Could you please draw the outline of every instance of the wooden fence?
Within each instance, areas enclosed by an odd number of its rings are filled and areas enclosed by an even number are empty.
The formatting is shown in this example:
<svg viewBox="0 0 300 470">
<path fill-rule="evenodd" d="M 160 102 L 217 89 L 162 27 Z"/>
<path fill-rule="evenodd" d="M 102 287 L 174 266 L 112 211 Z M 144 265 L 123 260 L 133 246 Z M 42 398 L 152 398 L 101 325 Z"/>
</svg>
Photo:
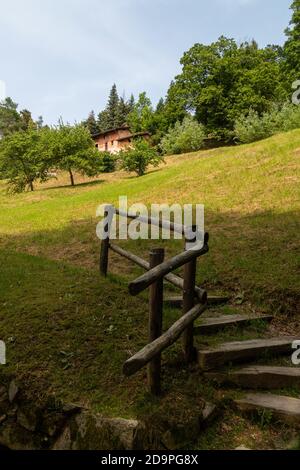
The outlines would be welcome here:
<svg viewBox="0 0 300 470">
<path fill-rule="evenodd" d="M 114 214 L 131 219 L 135 219 L 141 222 L 158 226 L 184 235 L 191 233 L 190 228 L 195 233 L 196 226 L 189 228 L 164 220 L 124 213 L 109 205 L 106 209 L 104 216 L 107 221 L 104 231 L 107 236 L 102 240 L 100 258 L 100 274 L 106 277 L 108 271 L 109 249 L 146 270 L 144 274 L 133 281 L 129 285 L 129 293 L 134 296 L 149 288 L 149 342 L 145 347 L 124 363 L 123 371 L 126 376 L 133 375 L 148 364 L 148 384 L 150 392 L 155 395 L 159 395 L 161 391 L 161 353 L 167 348 L 173 344 L 182 336 L 182 343 L 185 360 L 189 362 L 195 361 L 196 353 L 194 346 L 194 321 L 207 309 L 207 292 L 200 287 L 196 286 L 196 269 L 197 259 L 206 254 L 209 250 L 208 246 L 209 236 L 205 233 L 203 246 L 197 248 L 196 243 L 193 249 L 185 250 L 181 253 L 168 260 L 165 260 L 165 253 L 163 248 L 150 250 L 149 262 L 112 243 L 109 237 L 110 232 L 109 215 Z M 164 279 L 181 290 L 183 294 L 183 304 L 182 315 L 164 334 L 162 329 L 163 319 L 163 283 Z M 172 271 L 184 266 L 184 273 L 183 278 L 172 273 Z M 184 241 L 190 243 L 190 237 Z"/>
</svg>

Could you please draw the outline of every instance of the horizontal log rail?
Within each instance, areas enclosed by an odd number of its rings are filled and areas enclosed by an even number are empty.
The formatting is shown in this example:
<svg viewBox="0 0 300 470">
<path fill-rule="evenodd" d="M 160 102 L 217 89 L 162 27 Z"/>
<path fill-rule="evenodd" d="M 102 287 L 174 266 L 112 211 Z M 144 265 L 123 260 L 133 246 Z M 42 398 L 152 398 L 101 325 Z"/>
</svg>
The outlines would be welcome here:
<svg viewBox="0 0 300 470">
<path fill-rule="evenodd" d="M 143 215 L 131 214 L 120 210 L 116 208 L 114 208 L 117 215 L 131 219 L 139 221 L 146 224 L 158 226 L 161 228 L 169 230 L 173 232 L 179 233 L 183 235 L 188 235 L 190 230 L 189 227 L 179 224 L 161 219 Z"/>
<path fill-rule="evenodd" d="M 146 346 L 132 357 L 125 362 L 123 366 L 123 373 L 127 376 L 133 375 L 141 369 L 164 350 L 176 342 L 178 339 L 187 328 L 190 325 L 206 310 L 206 305 L 197 304 L 197 305 L 179 319 L 163 334 L 158 338 Z"/>
<path fill-rule="evenodd" d="M 148 271 L 150 270 L 150 263 L 146 261 L 142 258 L 114 244 L 110 243 L 109 248 L 114 252 L 133 262 L 137 265 Z M 176 287 L 182 290 L 184 289 L 184 280 L 180 276 L 170 273 L 165 276 L 165 280 L 167 281 Z M 195 295 L 201 303 L 206 303 L 207 299 L 207 291 L 197 286 L 194 287 Z"/>
<path fill-rule="evenodd" d="M 209 248 L 206 242 L 204 246 L 199 249 L 192 249 L 181 253 L 168 260 L 144 274 L 129 284 L 129 290 L 130 294 L 134 296 L 140 293 L 148 287 L 154 282 L 164 277 L 171 272 L 176 269 L 188 263 L 194 259 L 204 255 L 209 252 Z"/>
</svg>

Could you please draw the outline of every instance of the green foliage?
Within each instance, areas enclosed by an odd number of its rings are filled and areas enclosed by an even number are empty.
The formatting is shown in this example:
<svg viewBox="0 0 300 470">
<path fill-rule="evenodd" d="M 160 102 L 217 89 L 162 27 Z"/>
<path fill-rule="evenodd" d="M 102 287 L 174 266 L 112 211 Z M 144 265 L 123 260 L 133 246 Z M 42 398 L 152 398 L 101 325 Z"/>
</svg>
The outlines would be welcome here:
<svg viewBox="0 0 300 470">
<path fill-rule="evenodd" d="M 117 158 L 116 156 L 109 152 L 99 152 L 99 168 L 101 169 L 101 173 L 110 173 L 115 171 L 116 170 Z"/>
<path fill-rule="evenodd" d="M 5 137 L 0 144 L 0 172 L 2 177 L 7 179 L 12 192 L 21 192 L 29 188 L 33 191 L 34 187 L 33 184 L 36 180 L 45 181 L 48 177 L 48 170 L 50 165 L 49 150 L 49 130 L 45 129 L 37 130 L 33 128 L 29 128 L 26 133 L 23 131 L 15 132 Z"/>
<path fill-rule="evenodd" d="M 92 135 L 96 134 L 99 130 L 99 127 L 97 123 L 94 111 L 91 111 L 87 119 L 84 123 L 85 127 L 89 130 L 90 134 Z"/>
<path fill-rule="evenodd" d="M 300 55 L 300 0 L 294 0 L 291 5 L 291 9 L 293 12 L 289 27 L 285 31 L 287 38 L 287 40 L 284 46 L 284 58 L 283 71 L 287 74 L 289 81 L 288 85 L 290 90 L 292 82 L 300 78 L 300 63 L 299 59 Z"/>
<path fill-rule="evenodd" d="M 242 143 L 249 143 L 269 137 L 279 132 L 287 131 L 300 128 L 300 106 L 287 103 L 281 107 L 273 106 L 271 110 L 262 114 L 261 117 L 255 110 L 251 109 L 248 114 L 239 117 L 235 123 L 235 129 L 234 131 L 236 140 Z"/>
<path fill-rule="evenodd" d="M 119 153 L 122 168 L 129 172 L 135 172 L 139 176 L 144 175 L 149 165 L 158 166 L 163 160 L 162 158 L 153 147 L 152 147 L 144 140 L 139 139 L 134 142 L 133 148 L 123 151 Z"/>
<path fill-rule="evenodd" d="M 190 116 L 186 116 L 181 124 L 178 120 L 173 128 L 171 128 L 167 134 L 162 139 L 160 146 L 164 154 L 176 154 L 190 152 L 199 150 L 202 147 L 205 136 L 204 126 L 200 124 L 194 119 Z"/>
<path fill-rule="evenodd" d="M 56 168 L 63 170 L 68 171 L 70 175 L 71 184 L 73 187 L 75 183 L 73 171 L 76 171 L 90 177 L 95 176 L 101 172 L 101 159 L 98 151 L 95 147 L 94 142 L 90 135 L 89 131 L 82 125 L 78 124 L 74 126 L 66 125 L 60 122 L 59 126 L 51 131 L 51 141 L 49 145 L 51 149 L 52 161 L 52 165 Z"/>
<path fill-rule="evenodd" d="M 222 137 L 229 137 L 237 117 L 251 108 L 261 114 L 270 108 L 271 103 L 280 101 L 285 97 L 280 68 L 281 53 L 279 48 L 271 46 L 261 50 L 254 41 L 239 45 L 232 39 L 220 37 L 218 41 L 210 45 L 196 44 L 181 58 L 182 73 L 176 77 L 169 90 L 167 100 L 167 108 L 171 119 L 182 120 L 185 112 L 193 111 L 198 121 L 205 125 L 207 132 Z"/>
<path fill-rule="evenodd" d="M 21 130 L 21 119 L 19 114 L 17 110 L 18 106 L 11 98 L 7 98 L 0 102 L 0 136 L 6 136 L 14 132 Z"/>
<path fill-rule="evenodd" d="M 133 132 L 139 132 L 147 130 L 150 131 L 153 117 L 153 111 L 151 101 L 147 96 L 145 91 L 139 95 L 139 98 L 132 111 L 127 118 L 127 122 Z"/>
<path fill-rule="evenodd" d="M 128 114 L 131 113 L 134 107 L 134 98 L 132 94 L 130 98 L 127 102 L 124 97 L 119 97 L 115 83 L 110 92 L 106 108 L 98 114 L 98 119 L 97 124 L 98 131 L 102 132 L 122 126 L 126 123 Z"/>
</svg>

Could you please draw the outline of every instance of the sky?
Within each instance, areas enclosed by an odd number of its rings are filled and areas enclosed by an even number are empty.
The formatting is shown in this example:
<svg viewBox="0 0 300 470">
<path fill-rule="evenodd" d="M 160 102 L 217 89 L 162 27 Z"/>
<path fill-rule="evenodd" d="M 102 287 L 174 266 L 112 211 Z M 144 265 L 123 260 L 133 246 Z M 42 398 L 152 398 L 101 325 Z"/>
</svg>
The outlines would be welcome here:
<svg viewBox="0 0 300 470">
<path fill-rule="evenodd" d="M 25 0 L 0 0 L 0 96 L 5 82 L 6 96 L 11 96 L 19 105 L 19 109 L 28 108 L 36 119 L 41 114 L 47 124 L 55 124 L 61 116 L 70 123 L 83 120 L 93 108 L 97 114 L 104 108 L 111 85 L 115 82 L 120 95 L 127 97 L 132 93 L 136 96 L 144 90 L 155 104 L 166 92 L 171 81 L 180 71 L 180 57 L 195 43 L 209 44 L 222 35 L 234 38 L 240 42 L 255 38 L 261 47 L 270 44 L 284 44 L 284 31 L 292 15 L 289 9 L 292 0 Z"/>
</svg>

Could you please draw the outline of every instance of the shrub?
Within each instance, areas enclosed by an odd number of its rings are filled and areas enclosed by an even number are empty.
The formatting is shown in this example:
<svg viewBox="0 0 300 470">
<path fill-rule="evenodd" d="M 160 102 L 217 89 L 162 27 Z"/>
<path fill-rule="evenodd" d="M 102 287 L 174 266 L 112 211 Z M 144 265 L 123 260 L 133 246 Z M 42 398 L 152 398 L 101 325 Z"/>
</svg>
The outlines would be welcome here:
<svg viewBox="0 0 300 470">
<path fill-rule="evenodd" d="M 194 119 L 190 115 L 184 118 L 183 123 L 177 122 L 174 127 L 170 129 L 168 133 L 162 138 L 160 146 L 164 154 L 177 154 L 190 152 L 199 150 L 203 146 L 203 142 L 205 137 L 204 125 L 200 124 Z"/>
<path fill-rule="evenodd" d="M 120 151 L 121 168 L 129 172 L 136 172 L 138 176 L 144 175 L 149 165 L 158 166 L 164 159 L 157 153 L 156 149 L 152 147 L 144 140 L 139 139 L 134 142 L 133 148 L 126 150 Z"/>
<path fill-rule="evenodd" d="M 235 132 L 235 138 L 238 142 L 245 143 L 249 143 L 269 137 L 279 132 L 292 130 L 300 127 L 300 106 L 287 103 L 281 107 L 274 105 L 270 111 L 264 113 L 260 116 L 256 111 L 250 110 L 248 114 L 241 116 L 236 120 L 234 134 Z"/>
<path fill-rule="evenodd" d="M 103 152 L 99 152 L 99 168 L 101 173 L 110 173 L 115 171 L 116 170 L 116 166 L 117 160 L 116 156 L 110 153 L 110 152 L 105 151 Z"/>
</svg>

